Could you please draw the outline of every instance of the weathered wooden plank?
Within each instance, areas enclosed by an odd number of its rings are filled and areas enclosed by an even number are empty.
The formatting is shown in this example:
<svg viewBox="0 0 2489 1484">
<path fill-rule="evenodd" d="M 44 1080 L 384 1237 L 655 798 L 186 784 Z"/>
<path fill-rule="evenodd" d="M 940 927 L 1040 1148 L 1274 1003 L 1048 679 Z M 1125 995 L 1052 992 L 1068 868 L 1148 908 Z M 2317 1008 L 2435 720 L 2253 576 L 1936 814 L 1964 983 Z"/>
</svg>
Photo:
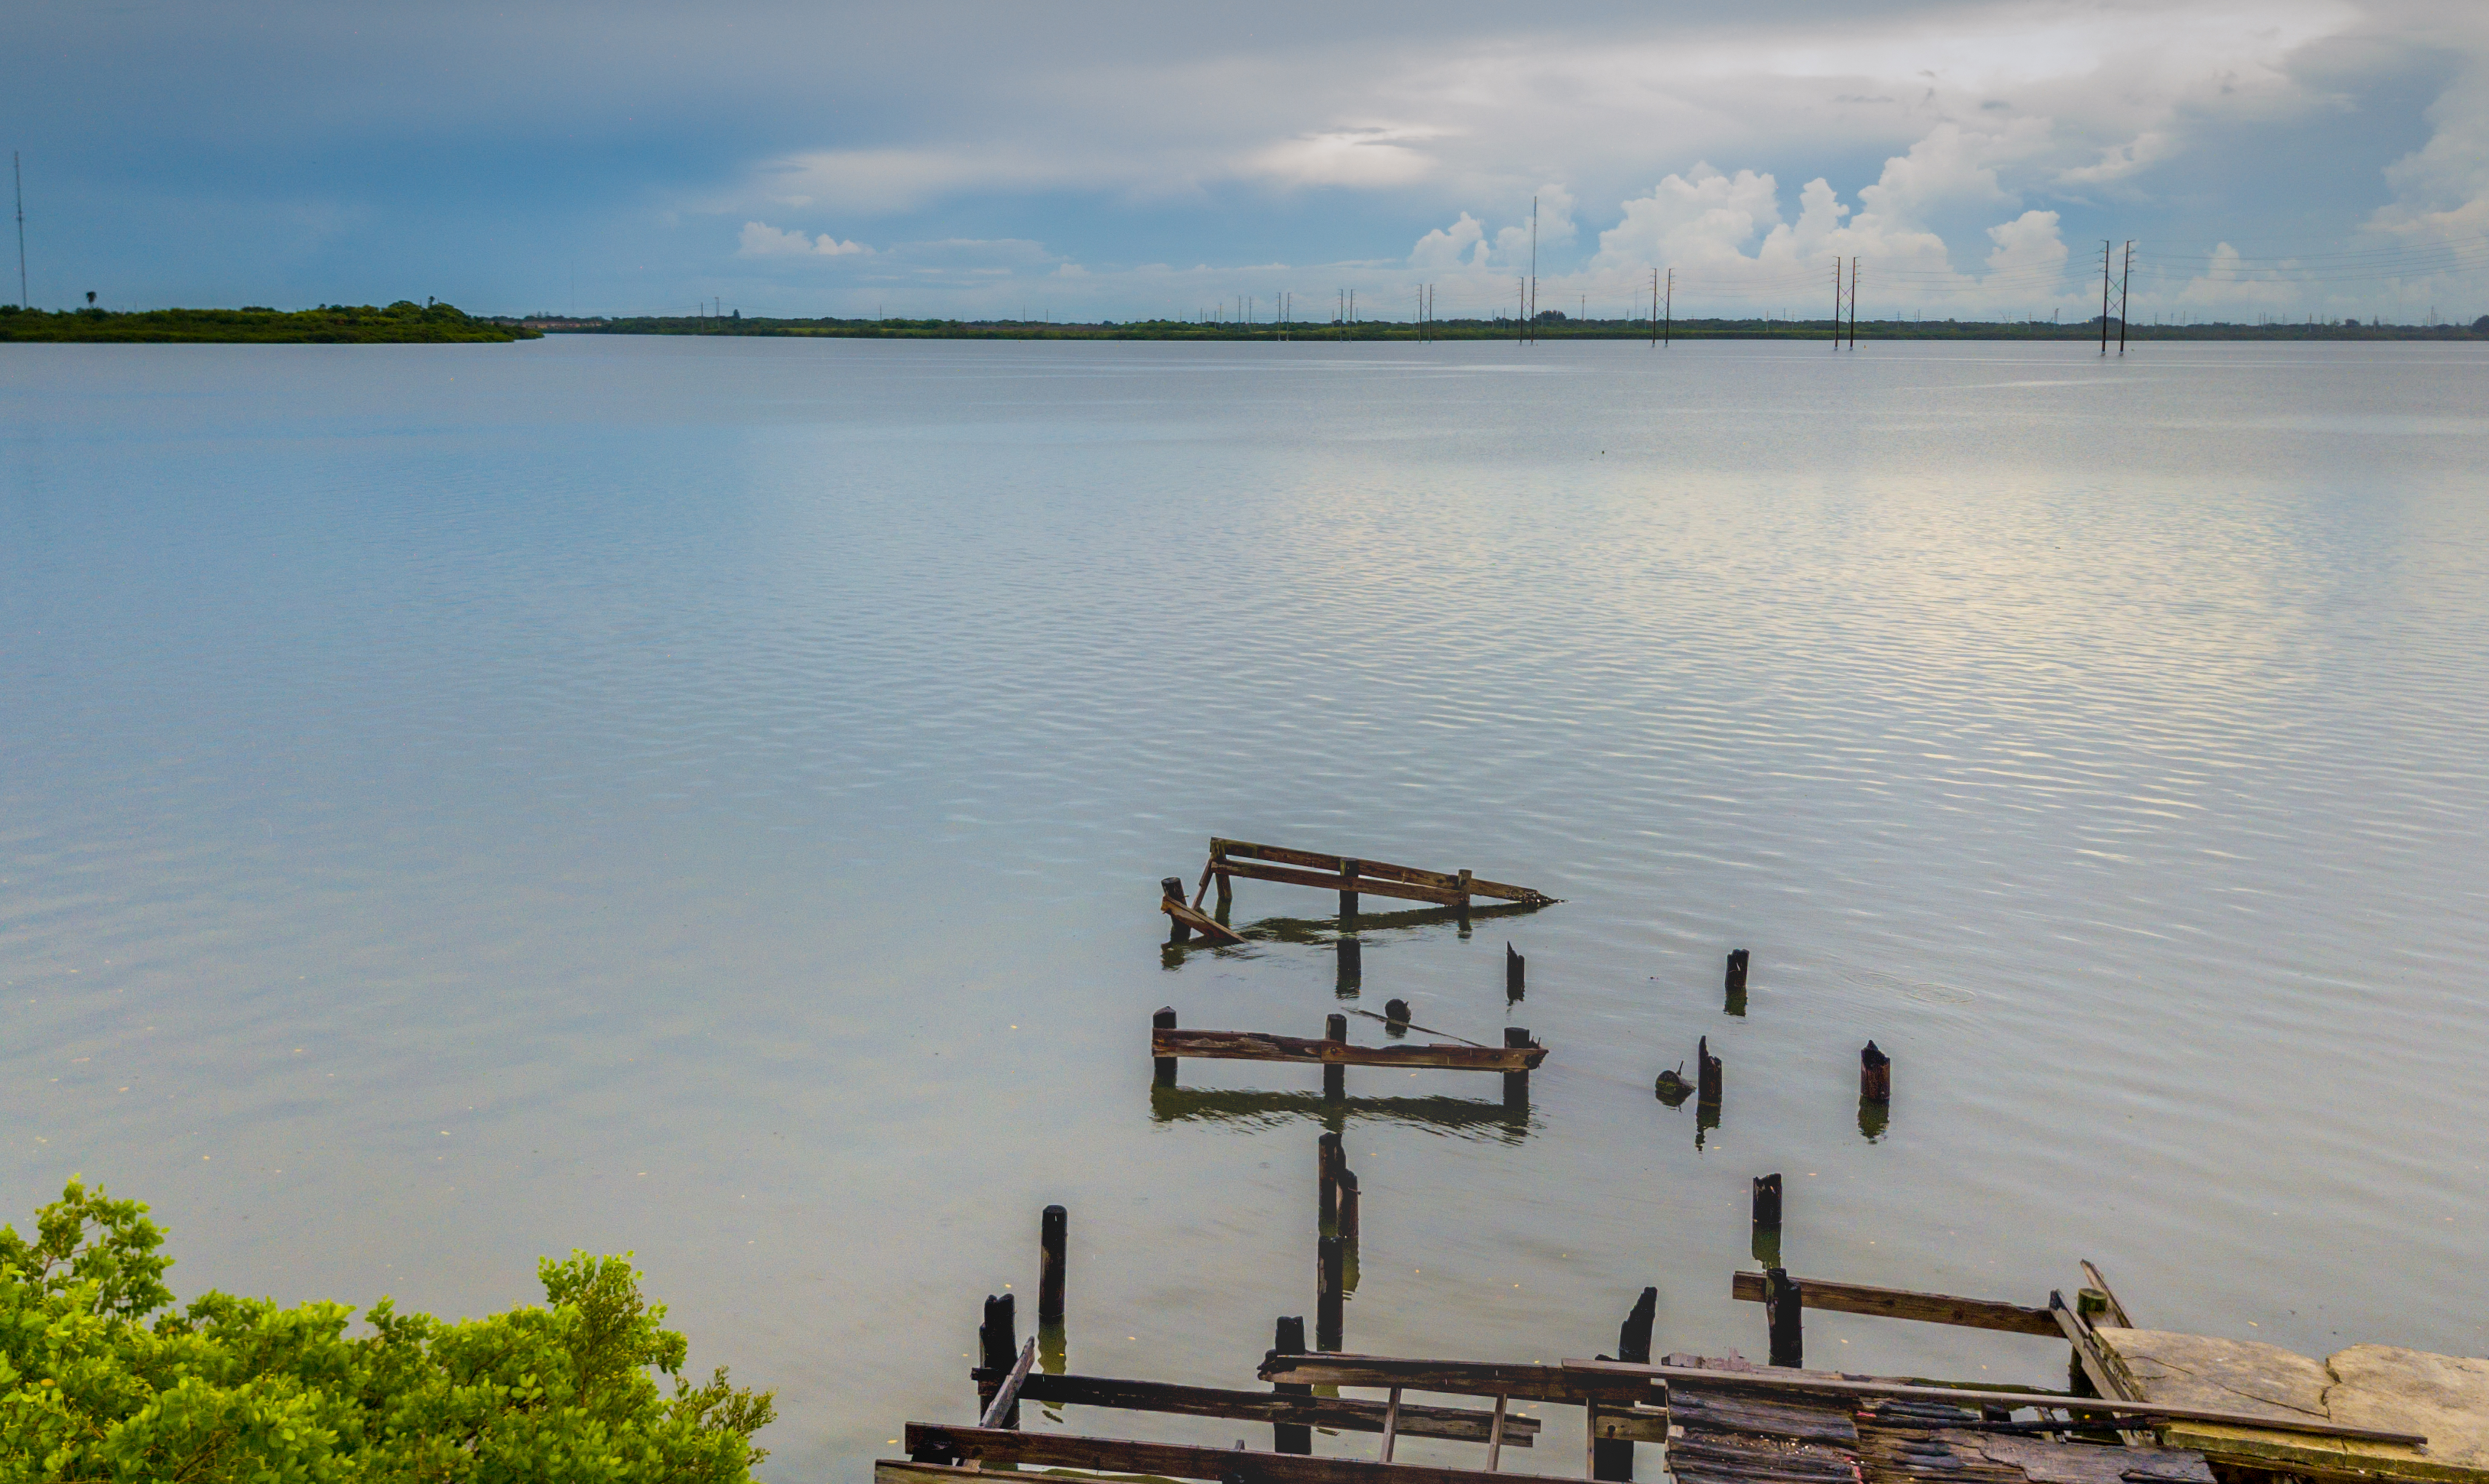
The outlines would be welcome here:
<svg viewBox="0 0 2489 1484">
<path fill-rule="evenodd" d="M 1859 1435 L 1848 1403 L 1830 1399 L 1815 1403 L 1734 1392 L 1687 1383 L 1673 1383 L 1669 1387 L 1668 1410 L 1672 1420 L 1689 1429 L 1760 1434 L 1805 1441 L 1854 1444 Z"/>
<path fill-rule="evenodd" d="M 1497 1047 L 1440 1044 L 1370 1046 L 1320 1039 L 1288 1037 L 1266 1033 L 1153 1028 L 1152 1053 L 1155 1058 L 1226 1059 L 1390 1068 L 1514 1071 L 1535 1069 L 1549 1053 L 1545 1046 Z"/>
<path fill-rule="evenodd" d="M 1252 1484 L 1507 1484 L 1502 1477 L 1481 1471 L 1395 1463 L 1314 1457 L 1062 1434 L 979 1429 L 909 1421 L 904 1436 L 911 1455 L 938 1447 L 954 1450 L 962 1458 L 983 1465 L 1020 1464 L 1155 1474 L 1216 1481 L 1239 1476 Z"/>
<path fill-rule="evenodd" d="M 1445 905 L 1456 905 L 1460 898 L 1457 890 L 1359 873 L 1355 879 L 1346 877 L 1336 870 L 1327 874 L 1309 870 L 1231 859 L 1219 868 L 1233 876 L 1332 890 L 1353 890 L 1360 894 L 1428 901 Z"/>
<path fill-rule="evenodd" d="M 2080 1266 L 2093 1287 L 2099 1290 L 2107 1299 L 2109 1321 L 2115 1327 L 2126 1328 L 2135 1327 L 2120 1300 L 2099 1268 L 2088 1260 L 2082 1260 Z"/>
<path fill-rule="evenodd" d="M 1352 1399 L 1216 1388 L 1083 1375 L 1032 1373 L 1022 1384 L 1021 1398 L 1034 1402 L 1330 1428 L 1341 1431 L 1378 1433 L 1383 1429 L 1385 1404 Z M 1398 1430 L 1408 1436 L 1483 1442 L 1489 1441 L 1493 1413 L 1487 1411 L 1402 1403 Z M 1505 1437 L 1508 1445 L 1531 1446 L 1540 1425 L 1538 1419 L 1514 1416 L 1506 1418 Z M 976 1379 L 984 1383 L 991 1374 L 980 1371 Z"/>
<path fill-rule="evenodd" d="M 1339 1353 L 1273 1354 L 1266 1356 L 1258 1379 L 1373 1388 L 1402 1387 L 1409 1390 L 1441 1394 L 1493 1396 L 1574 1404 L 1595 1397 L 1619 1407 L 1655 1398 L 1648 1381 L 1638 1377 L 1611 1377 L 1551 1365 L 1405 1358 Z"/>
<path fill-rule="evenodd" d="M 876 1459 L 874 1463 L 873 1484 L 991 1484 L 991 1476 L 980 1470 L 962 1466 L 925 1464 L 900 1459 Z"/>
<path fill-rule="evenodd" d="M 1991 1300 L 1930 1294 L 1803 1277 L 1797 1279 L 1804 1307 L 2058 1338 L 2061 1329 L 2047 1309 Z M 1764 1273 L 1739 1270 L 1732 1275 L 1731 1296 L 1735 1299 L 1763 1302 L 1767 1286 Z"/>
<path fill-rule="evenodd" d="M 1768 1370 L 1738 1372 L 1662 1365 L 1637 1366 L 1617 1362 L 1566 1359 L 1564 1369 L 1619 1376 L 1642 1375 L 1673 1383 L 1680 1381 L 1711 1385 L 1743 1385 L 1844 1395 L 1900 1397 L 1966 1404 L 2022 1407 L 2043 1406 L 2070 1412 L 2156 1419 L 2191 1420 L 2424 1446 L 2425 1439 L 2412 1434 L 2354 1428 L 2332 1423 L 2287 1420 L 2215 1409 L 2201 1409 L 2111 1398 L 2083 1398 L 1997 1390 L 1975 1390 L 1883 1382 L 1865 1382 L 1826 1378 L 1820 1375 L 1780 1376 Z"/>
<path fill-rule="evenodd" d="M 1246 940 L 1223 924 L 1176 899 L 1161 898 L 1160 909 L 1171 918 L 1204 936 L 1214 943 L 1225 946 L 1241 945 Z"/>
<path fill-rule="evenodd" d="M 1006 1418 L 1011 1416 L 1034 1363 L 1038 1342 L 1033 1335 L 1025 1344 L 1011 1370 L 1002 1377 L 980 1420 L 981 1428 L 998 1428 L 1004 1426 Z M 977 1377 L 981 1384 L 991 1376 L 989 1372 Z"/>
<path fill-rule="evenodd" d="M 1486 898 L 1536 905 L 1552 904 L 1555 899 L 1533 889 L 1452 872 L 1436 871 L 1377 861 L 1214 838 L 1211 842 L 1212 867 L 1252 875 L 1251 863 L 1260 862 L 1319 873 L 1322 879 L 1299 883 L 1337 888 L 1339 875 L 1350 860 L 1356 860 L 1360 883 L 1386 881 L 1429 888 L 1446 896 L 1435 899 L 1456 900 L 1465 889 L 1470 898 Z M 1380 895 L 1396 895 L 1372 884 L 1360 884 L 1358 890 Z"/>
</svg>

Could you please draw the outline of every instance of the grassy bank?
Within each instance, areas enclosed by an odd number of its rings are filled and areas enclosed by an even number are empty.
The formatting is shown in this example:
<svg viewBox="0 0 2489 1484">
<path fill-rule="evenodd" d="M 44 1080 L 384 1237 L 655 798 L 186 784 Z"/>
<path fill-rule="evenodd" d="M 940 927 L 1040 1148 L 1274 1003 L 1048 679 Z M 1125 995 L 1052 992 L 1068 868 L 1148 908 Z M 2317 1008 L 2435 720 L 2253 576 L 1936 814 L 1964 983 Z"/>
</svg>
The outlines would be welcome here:
<svg viewBox="0 0 2489 1484">
<path fill-rule="evenodd" d="M 540 337 L 540 331 L 514 321 L 473 318 L 447 304 L 420 305 L 405 300 L 385 307 L 333 305 L 290 312 L 261 307 L 231 309 L 164 309 L 119 313 L 99 309 L 48 312 L 0 305 L 0 341 L 196 343 L 442 343 L 504 342 Z"/>
</svg>

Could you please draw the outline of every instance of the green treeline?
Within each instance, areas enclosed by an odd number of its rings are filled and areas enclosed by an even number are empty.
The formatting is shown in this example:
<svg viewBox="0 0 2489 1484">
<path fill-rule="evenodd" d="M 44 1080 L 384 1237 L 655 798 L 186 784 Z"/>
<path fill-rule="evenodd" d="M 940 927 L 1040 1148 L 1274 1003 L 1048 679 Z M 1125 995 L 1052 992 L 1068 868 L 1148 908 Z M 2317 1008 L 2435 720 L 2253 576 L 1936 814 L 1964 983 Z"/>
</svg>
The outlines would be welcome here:
<svg viewBox="0 0 2489 1484">
<path fill-rule="evenodd" d="M 1418 326 L 1404 322 L 1258 324 L 1179 321 L 1076 324 L 1003 321 L 728 318 L 672 316 L 579 319 L 533 317 L 518 323 L 552 332 L 624 334 L 868 338 L 1044 340 L 1289 341 L 1513 340 L 1524 330 L 1512 320 L 1445 320 Z M 2470 326 L 2411 326 L 2305 323 L 2171 325 L 2133 324 L 2125 328 L 2127 341 L 2224 340 L 2468 340 L 2489 338 L 2489 315 Z M 2099 340 L 2102 324 L 2097 317 L 2084 322 L 1860 321 L 1854 329 L 1858 340 Z M 1836 333 L 1831 320 L 1678 319 L 1666 330 L 1675 338 L 1826 340 Z M 1654 328 L 1648 320 L 1571 320 L 1552 311 L 1541 315 L 1532 334 L 1536 340 L 1648 340 Z M 2116 339 L 2120 327 L 2111 319 L 2109 336 Z"/>
<path fill-rule="evenodd" d="M 730 1385 L 724 1367 L 701 1384 L 683 1376 L 687 1341 L 643 1295 L 629 1261 L 582 1253 L 538 1263 L 546 1303 L 466 1321 L 397 1312 L 385 1297 L 355 1327 L 346 1304 L 316 1301 L 296 1305 L 210 1292 L 179 1306 L 162 1278 L 172 1263 L 145 1208 L 72 1179 L 59 1201 L 39 1210 L 31 1237 L 0 1226 L 0 1482 L 178 1480 L 319 1484 L 557 1480 L 579 1484 L 745 1484 L 763 1454 L 751 1438 L 773 1418 L 772 1396 Z"/>
<path fill-rule="evenodd" d="M 233 309 L 162 309 L 122 313 L 94 308 L 53 312 L 0 305 L 0 341 L 204 343 L 469 343 L 538 338 L 542 332 L 514 321 L 474 318 L 443 302 L 427 306 L 402 300 L 386 307 L 331 305 L 292 312 L 255 306 Z"/>
</svg>

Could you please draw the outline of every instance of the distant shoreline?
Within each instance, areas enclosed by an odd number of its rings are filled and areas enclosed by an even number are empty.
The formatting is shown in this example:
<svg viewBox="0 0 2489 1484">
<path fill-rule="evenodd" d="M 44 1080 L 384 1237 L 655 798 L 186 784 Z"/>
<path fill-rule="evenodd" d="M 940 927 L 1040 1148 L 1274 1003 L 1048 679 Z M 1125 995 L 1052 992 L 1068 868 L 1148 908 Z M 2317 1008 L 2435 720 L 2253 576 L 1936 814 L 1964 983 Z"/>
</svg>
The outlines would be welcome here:
<svg viewBox="0 0 2489 1484">
<path fill-rule="evenodd" d="M 501 321 L 543 333 L 978 340 L 1120 340 L 1258 342 L 1514 341 L 1524 330 L 1512 322 L 1461 320 L 1414 325 L 1405 321 L 1281 325 L 1157 321 L 1081 324 L 1005 321 L 788 319 L 720 317 L 573 318 L 541 316 Z M 2123 331 L 2129 344 L 2140 341 L 2393 341 L 2454 342 L 2489 340 L 2489 315 L 2470 325 L 2286 324 L 2130 325 Z M 1940 321 L 1861 321 L 1854 331 L 1858 340 L 2100 341 L 2102 325 L 2096 318 L 2082 323 Z M 1836 334 L 1830 320 L 1677 320 L 1662 333 L 1684 339 L 1831 340 Z M 1654 330 L 1648 321 L 1559 321 L 1541 323 L 1534 333 L 1537 340 L 1649 340 Z M 2119 338 L 2117 322 L 2110 320 L 2109 338 Z"/>
<path fill-rule="evenodd" d="M 513 320 L 471 317 L 451 305 L 402 300 L 385 307 L 328 305 L 297 312 L 255 306 L 235 309 L 168 309 L 118 312 L 95 308 L 53 312 L 0 305 L 0 342 L 101 343 L 501 343 L 540 337 L 541 332 Z"/>
</svg>

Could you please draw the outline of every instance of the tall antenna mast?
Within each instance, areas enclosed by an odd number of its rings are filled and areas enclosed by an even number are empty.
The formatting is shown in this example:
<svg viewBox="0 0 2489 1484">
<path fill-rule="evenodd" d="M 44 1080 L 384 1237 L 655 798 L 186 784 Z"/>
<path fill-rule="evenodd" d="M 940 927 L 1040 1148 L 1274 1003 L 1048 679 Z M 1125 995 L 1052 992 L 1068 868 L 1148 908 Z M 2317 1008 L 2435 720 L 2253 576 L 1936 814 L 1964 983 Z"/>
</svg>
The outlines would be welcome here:
<svg viewBox="0 0 2489 1484">
<path fill-rule="evenodd" d="M 21 158 L 17 152 L 13 151 L 13 170 L 15 180 L 15 216 L 20 255 L 21 309 L 29 307 L 27 289 L 26 257 L 22 194 L 22 169 Z"/>
</svg>

